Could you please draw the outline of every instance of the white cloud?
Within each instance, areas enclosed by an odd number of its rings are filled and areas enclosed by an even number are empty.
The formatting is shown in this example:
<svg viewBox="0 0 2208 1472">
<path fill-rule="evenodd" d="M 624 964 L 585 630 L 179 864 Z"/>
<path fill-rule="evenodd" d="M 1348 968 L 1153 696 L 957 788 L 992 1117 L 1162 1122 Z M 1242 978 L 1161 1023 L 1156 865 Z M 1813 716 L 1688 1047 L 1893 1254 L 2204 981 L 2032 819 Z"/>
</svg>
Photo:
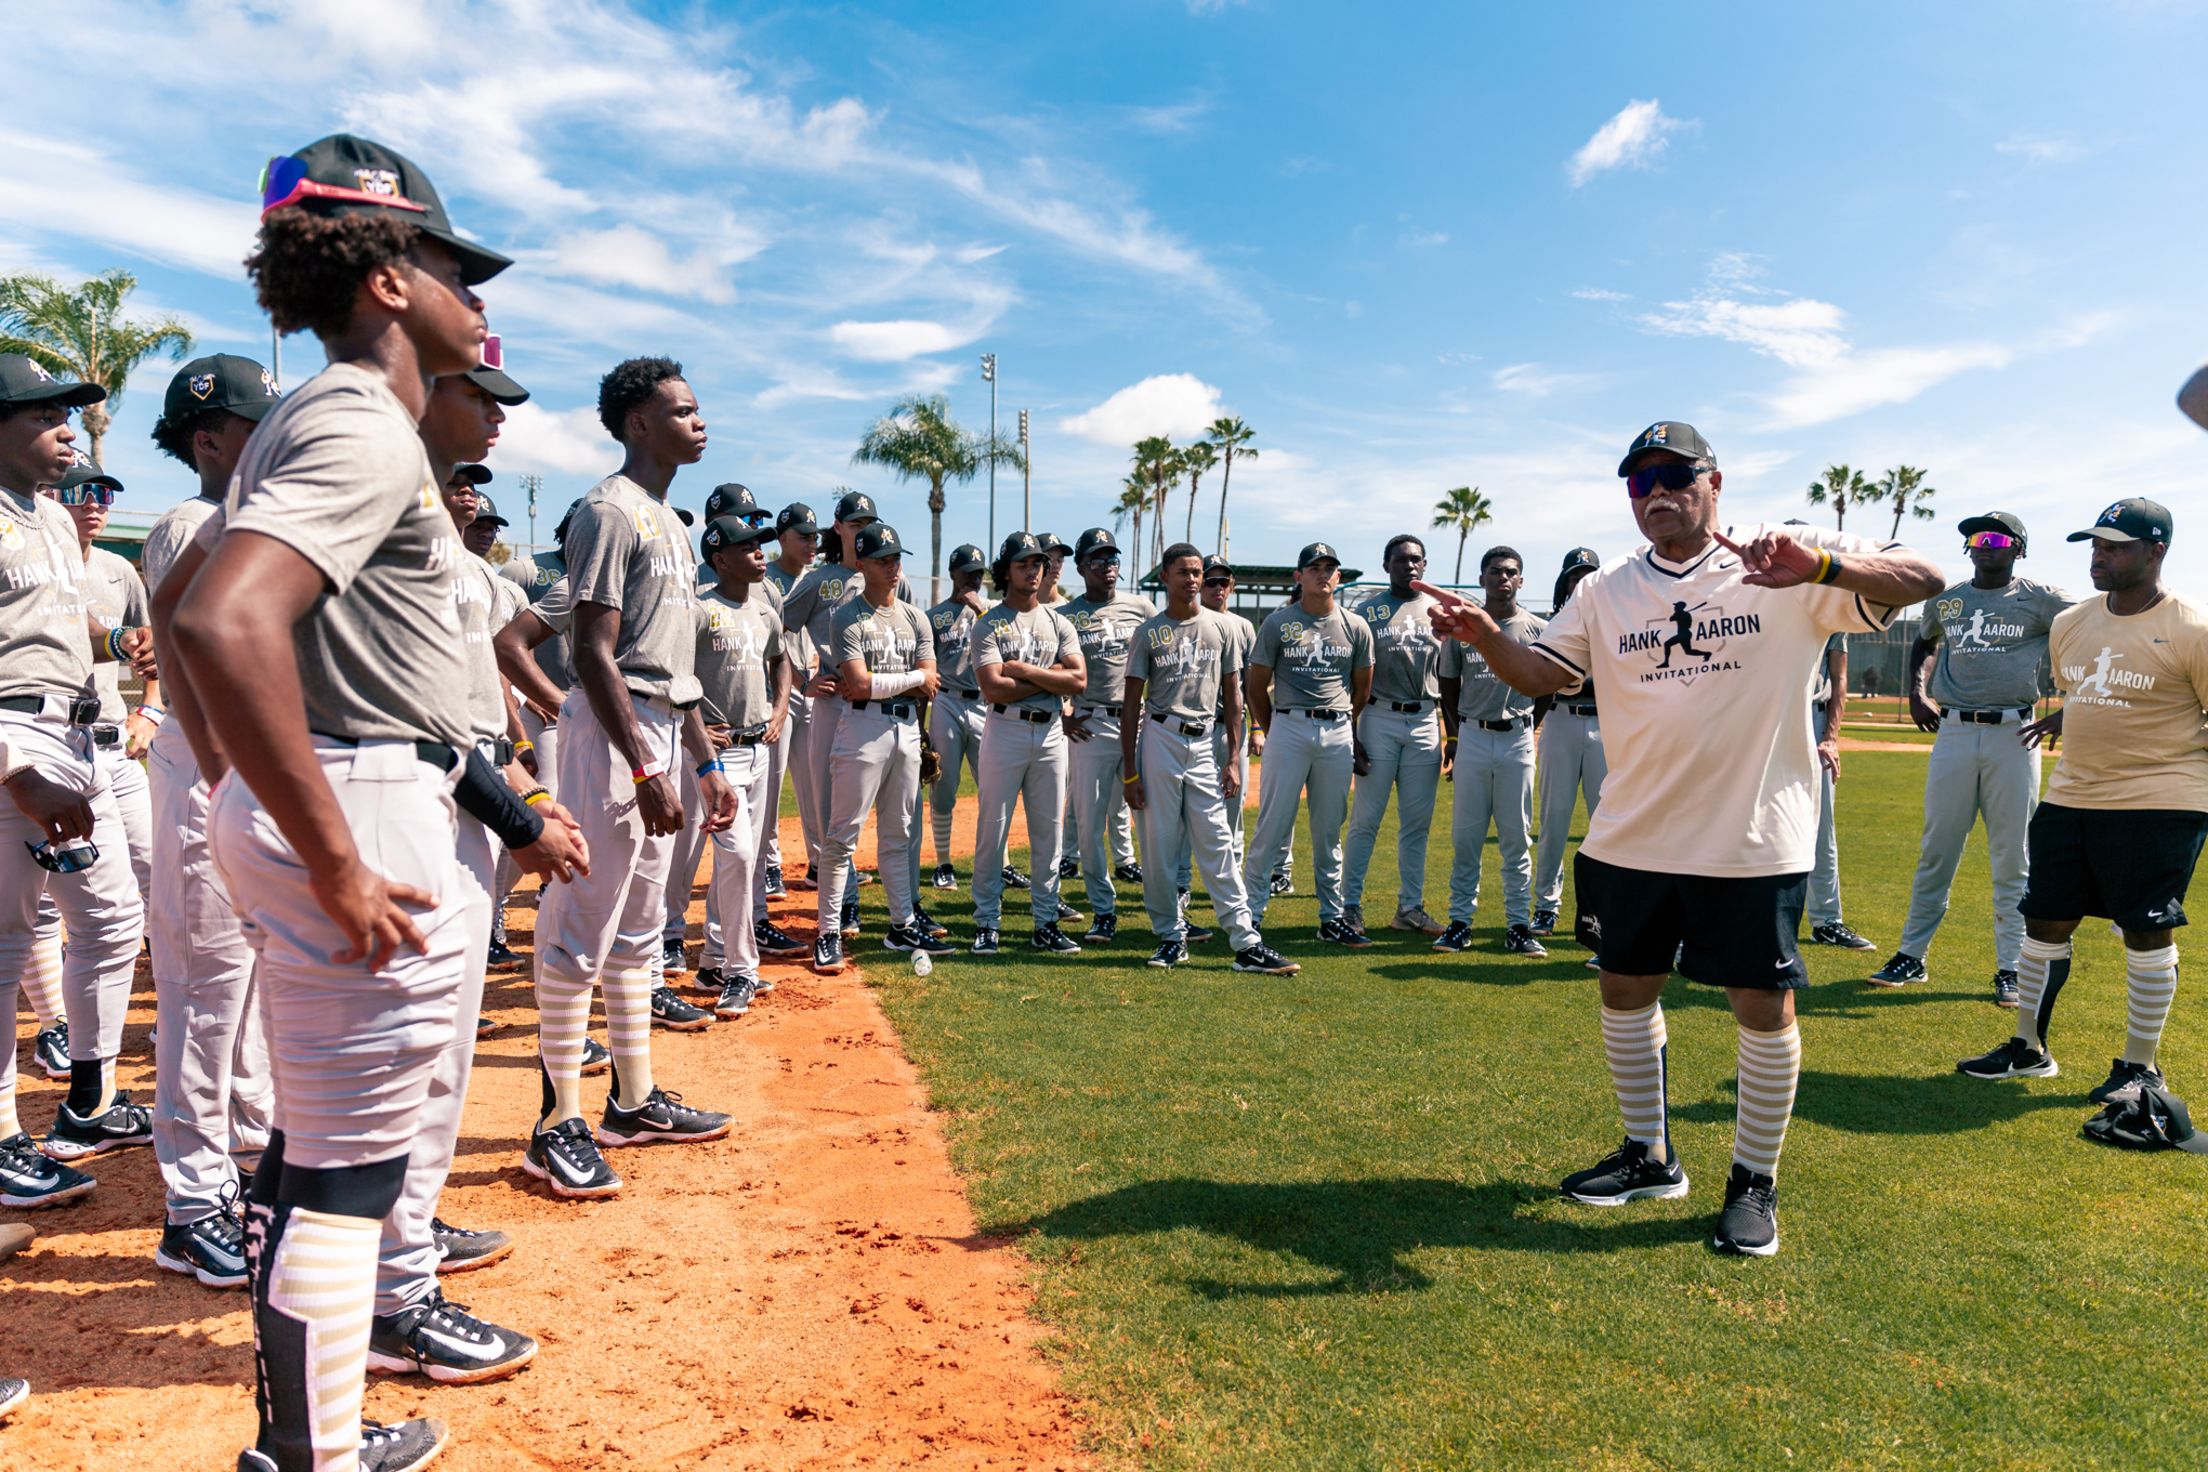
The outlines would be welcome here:
<svg viewBox="0 0 2208 1472">
<path fill-rule="evenodd" d="M 1620 167 L 1646 168 L 1668 144 L 1670 134 L 1693 124 L 1664 114 L 1657 99 L 1632 101 L 1602 125 L 1574 155 L 1567 168 L 1571 184 L 1576 188 L 1600 173 Z"/>
<path fill-rule="evenodd" d="M 1604 288 L 1584 287 L 1575 289 L 1569 295 L 1580 300 L 1600 302 L 1620 302 L 1632 299 L 1628 294 Z"/>
<path fill-rule="evenodd" d="M 1412 229 L 1404 232 L 1400 238 L 1402 244 L 1412 247 L 1437 247 L 1448 243 L 1451 237 L 1443 232 L 1419 229 Z"/>
<path fill-rule="evenodd" d="M 2088 151 L 2083 145 L 2069 138 L 2050 135 L 2019 133 L 1997 143 L 1994 149 L 2000 154 L 2021 157 L 2033 163 L 2068 163 L 2083 158 Z"/>
<path fill-rule="evenodd" d="M 1706 291 L 1689 300 L 1664 303 L 1660 310 L 1641 316 L 1642 326 L 1662 334 L 1714 337 L 1739 342 L 1792 366 L 1805 367 L 1833 362 L 1848 352 L 1848 343 L 1841 330 L 1844 315 L 1837 305 L 1799 297 L 1777 302 L 1747 302 Z"/>
<path fill-rule="evenodd" d="M 109 153 L 93 145 L 0 129 L 0 215 L 21 228 L 34 226 L 41 234 L 99 241 L 155 261 L 235 278 L 242 275 L 241 263 L 251 248 L 258 221 L 251 198 L 228 199 L 189 189 L 146 183 Z"/>
<path fill-rule="evenodd" d="M 1214 105 L 1209 97 L 1193 97 L 1177 103 L 1131 107 L 1127 115 L 1131 125 L 1141 131 L 1164 135 L 1189 134 Z"/>
<path fill-rule="evenodd" d="M 624 222 L 604 229 L 575 232 L 558 240 L 539 263 L 554 273 L 604 285 L 623 286 L 720 305 L 734 303 L 737 291 L 729 278 L 731 269 L 761 252 L 766 242 L 760 236 L 730 222 L 712 243 L 678 257 L 663 238 L 637 225 Z"/>
<path fill-rule="evenodd" d="M 1543 398 L 1559 392 L 1580 390 L 1600 384 L 1603 380 L 1600 374 L 1549 370 L 1540 363 L 1518 363 L 1497 369 L 1491 376 L 1491 382 L 1497 390 L 1530 398 Z"/>
<path fill-rule="evenodd" d="M 953 328 L 935 321 L 899 320 L 870 322 L 846 321 L 834 324 L 828 331 L 829 339 L 849 355 L 862 360 L 880 362 L 901 361 L 925 354 L 950 350 L 974 341 L 980 333 Z"/>
<path fill-rule="evenodd" d="M 1187 8 L 1191 15 L 1200 16 L 1209 16 L 1221 14 L 1228 10 L 1247 4 L 1250 0 L 1186 0 Z"/>
<path fill-rule="evenodd" d="M 1197 436 L 1223 413 L 1220 390 L 1188 373 L 1152 376 L 1119 391 L 1086 412 L 1061 420 L 1059 427 L 1063 432 L 1102 444 L 1125 446 L 1152 434 L 1186 438 Z"/>
<path fill-rule="evenodd" d="M 620 449 L 607 435 L 593 407 L 585 406 L 559 411 L 549 410 L 534 400 L 509 408 L 490 462 L 502 478 L 531 471 L 578 475 L 604 474 L 617 466 Z M 527 498 L 517 496 L 510 518 L 519 521 Z"/>
</svg>

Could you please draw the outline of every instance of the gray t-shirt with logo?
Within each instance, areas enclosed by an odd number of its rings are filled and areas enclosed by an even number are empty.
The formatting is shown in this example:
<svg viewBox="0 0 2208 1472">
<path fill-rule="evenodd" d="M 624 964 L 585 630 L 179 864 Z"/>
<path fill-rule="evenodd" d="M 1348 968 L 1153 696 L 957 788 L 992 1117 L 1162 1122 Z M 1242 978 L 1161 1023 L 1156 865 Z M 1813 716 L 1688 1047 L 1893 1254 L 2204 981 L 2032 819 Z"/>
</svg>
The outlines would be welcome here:
<svg viewBox="0 0 2208 1472">
<path fill-rule="evenodd" d="M 2059 588 L 2015 577 L 2001 589 L 1983 589 L 1967 583 L 1948 589 L 1925 605 L 1922 636 L 1937 642 L 1928 690 L 1933 700 L 1946 709 L 1991 710 L 2030 707 L 2039 700 L 2052 620 L 2072 602 Z"/>
<path fill-rule="evenodd" d="M 813 659 L 812 645 L 803 630 L 790 626 L 787 621 L 788 600 L 807 569 L 792 573 L 784 569 L 776 559 L 769 557 L 763 586 L 771 586 L 778 598 L 778 616 L 783 622 L 783 647 L 785 656 L 792 660 L 798 671 L 810 669 Z"/>
<path fill-rule="evenodd" d="M 143 627 L 150 623 L 150 606 L 146 588 L 135 568 L 115 553 L 94 546 L 86 558 L 84 570 L 86 599 L 89 610 L 103 625 Z M 120 690 L 120 676 L 128 665 L 112 661 L 93 664 L 92 679 L 100 701 L 99 722 L 119 725 L 127 714 Z"/>
<path fill-rule="evenodd" d="M 595 485 L 575 511 L 563 549 L 574 601 L 612 607 L 621 614 L 613 655 L 629 692 L 684 707 L 698 700 L 700 691 L 694 668 L 696 592 L 690 550 L 673 509 L 618 472 Z"/>
<path fill-rule="evenodd" d="M 1349 711 L 1352 706 L 1352 672 L 1373 665 L 1374 643 L 1372 632 L 1363 619 L 1337 606 L 1323 617 L 1310 614 L 1296 603 L 1275 611 L 1261 625 L 1248 663 L 1272 668 L 1271 704 L 1277 709 L 1295 710 L 1308 709 Z"/>
<path fill-rule="evenodd" d="M 1462 681 L 1456 712 L 1462 722 L 1499 721 L 1530 713 L 1536 700 L 1514 689 L 1495 675 L 1480 652 L 1470 644 L 1452 638 L 1442 649 L 1438 675 Z M 1532 644 L 1546 626 L 1546 622 L 1522 610 L 1499 623 L 1505 634 L 1522 644 Z"/>
<path fill-rule="evenodd" d="M 527 606 L 538 609 L 553 588 L 564 583 L 566 576 L 564 557 L 556 549 L 527 557 L 513 558 L 498 569 L 501 577 L 514 583 L 523 593 Z M 572 689 L 575 683 L 570 650 L 566 636 L 567 624 L 562 621 L 554 637 L 535 646 L 533 657 L 540 671 L 562 692 Z"/>
<path fill-rule="evenodd" d="M 173 508 L 162 516 L 148 533 L 141 552 L 143 582 L 149 590 L 156 592 L 186 548 L 190 546 L 200 526 L 219 509 L 220 501 L 196 496 Z"/>
<path fill-rule="evenodd" d="M 1080 650 L 1079 638 L 1069 621 L 1053 607 L 1042 604 L 1023 612 L 1001 602 L 980 618 L 972 635 L 971 658 L 976 669 L 1015 661 L 1049 669 Z M 1062 707 L 1062 696 L 1040 691 L 1011 703 L 1012 708 L 1058 712 Z"/>
<path fill-rule="evenodd" d="M 939 672 L 944 686 L 950 691 L 972 691 L 978 689 L 974 673 L 972 641 L 979 616 L 967 602 L 955 598 L 942 601 L 927 611 L 937 654 Z"/>
<path fill-rule="evenodd" d="M 772 596 L 760 596 L 761 583 L 742 604 L 735 603 L 715 586 L 701 594 L 697 610 L 696 669 L 703 690 L 702 709 L 706 720 L 743 731 L 766 723 L 771 715 L 771 670 L 785 654 L 780 615 L 773 606 Z"/>
<path fill-rule="evenodd" d="M 1116 711 L 1123 703 L 1125 678 L 1134 632 L 1159 611 L 1148 599 L 1120 591 L 1101 603 L 1084 596 L 1058 607 L 1076 632 L 1086 664 L 1087 683 L 1075 703 L 1084 706 L 1106 706 Z"/>
<path fill-rule="evenodd" d="M 1376 703 L 1434 703 L 1438 698 L 1438 666 L 1441 649 L 1428 615 L 1438 602 L 1422 592 L 1399 598 L 1385 587 L 1357 605 L 1355 613 L 1365 621 L 1374 642 L 1371 700 Z"/>
<path fill-rule="evenodd" d="M 840 603 L 833 612 L 831 634 L 827 646 L 836 652 L 836 667 L 856 659 L 869 674 L 897 674 L 915 671 L 922 661 L 934 661 L 932 636 L 926 616 L 912 603 L 896 597 L 885 607 L 877 610 L 861 593 Z M 853 587 L 862 585 L 854 578 Z"/>
<path fill-rule="evenodd" d="M 412 416 L 379 375 L 351 364 L 332 364 L 288 396 L 254 430 L 219 515 L 205 521 L 194 542 L 210 551 L 228 531 L 257 533 L 285 544 L 320 570 L 327 587 L 294 629 L 295 652 L 310 731 L 349 740 L 428 739 L 459 747 L 471 743 L 467 663 L 455 616 L 452 585 L 464 557 Z"/>
<path fill-rule="evenodd" d="M 785 628 L 801 632 L 816 667 L 825 663 L 827 653 L 837 648 L 835 619 L 840 606 L 863 597 L 864 578 L 860 572 L 846 563 L 822 563 L 800 577 L 784 601 Z M 900 576 L 895 596 L 899 602 L 916 602 L 910 579 Z M 832 666 L 822 672 L 835 674 Z"/>
<path fill-rule="evenodd" d="M 0 489 L 0 696 L 52 695 L 69 698 L 86 689 L 93 675 L 92 641 L 87 623 L 86 580 L 73 520 L 57 501 Z"/>
<path fill-rule="evenodd" d="M 1250 628 L 1246 619 L 1200 607 L 1189 620 L 1177 620 L 1169 611 L 1160 613 L 1138 626 L 1132 639 L 1124 679 L 1142 679 L 1145 710 L 1187 722 L 1207 725 L 1217 718 L 1224 699 L 1225 681 L 1237 676 L 1239 654 L 1249 646 L 1237 627 Z"/>
</svg>

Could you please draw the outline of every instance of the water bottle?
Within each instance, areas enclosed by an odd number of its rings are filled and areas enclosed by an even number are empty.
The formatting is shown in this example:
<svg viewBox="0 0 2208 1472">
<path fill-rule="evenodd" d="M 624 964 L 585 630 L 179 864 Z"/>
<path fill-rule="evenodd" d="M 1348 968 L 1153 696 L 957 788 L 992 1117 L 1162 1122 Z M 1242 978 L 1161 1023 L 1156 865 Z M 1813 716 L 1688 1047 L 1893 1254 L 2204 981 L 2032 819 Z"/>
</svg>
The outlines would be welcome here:
<svg viewBox="0 0 2208 1472">
<path fill-rule="evenodd" d="M 932 958 L 926 950 L 915 950 L 912 957 L 912 971 L 915 977 L 922 978 L 930 976 L 932 972 Z"/>
</svg>

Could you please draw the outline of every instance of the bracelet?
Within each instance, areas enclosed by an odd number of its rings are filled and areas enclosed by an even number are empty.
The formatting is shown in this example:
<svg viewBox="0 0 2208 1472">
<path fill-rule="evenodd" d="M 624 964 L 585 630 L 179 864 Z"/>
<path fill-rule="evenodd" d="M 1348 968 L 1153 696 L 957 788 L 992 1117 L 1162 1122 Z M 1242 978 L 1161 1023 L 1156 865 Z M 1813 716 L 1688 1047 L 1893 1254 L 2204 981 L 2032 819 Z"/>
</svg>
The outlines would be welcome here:
<svg viewBox="0 0 2208 1472">
<path fill-rule="evenodd" d="M 1139 775 L 1132 777 L 1122 777 L 1123 785 L 1133 785 L 1139 783 L 1141 779 Z"/>
<path fill-rule="evenodd" d="M 111 659 L 121 663 L 129 658 L 122 646 L 122 637 L 126 631 L 126 626 L 118 625 L 109 630 L 106 637 L 106 646 Z"/>
<path fill-rule="evenodd" d="M 165 719 L 167 713 L 165 709 L 145 704 L 140 704 L 134 708 L 134 714 L 144 718 L 157 725 L 161 724 Z"/>
<path fill-rule="evenodd" d="M 632 781 L 639 786 L 667 772 L 667 761 L 662 758 L 655 758 L 644 765 L 632 769 Z"/>
<path fill-rule="evenodd" d="M 551 794 L 548 788 L 539 786 L 523 794 L 521 799 L 525 805 L 533 806 L 551 799 Z"/>
<path fill-rule="evenodd" d="M 718 756 L 699 765 L 696 769 L 696 775 L 702 778 L 711 773 L 725 773 L 725 768 Z"/>
<path fill-rule="evenodd" d="M 532 741 L 526 738 L 522 738 L 513 741 L 513 750 L 518 755 L 522 753 L 531 752 L 535 749 Z"/>
<path fill-rule="evenodd" d="M 1828 552 L 1825 556 L 1825 565 L 1821 570 L 1817 581 L 1821 584 L 1833 584 L 1844 569 L 1844 564 L 1838 556 Z"/>
<path fill-rule="evenodd" d="M 1818 567 L 1809 579 L 1810 583 L 1821 585 L 1829 582 L 1835 567 L 1834 559 L 1830 551 L 1821 548 L 1817 550 L 1819 561 Z"/>
</svg>

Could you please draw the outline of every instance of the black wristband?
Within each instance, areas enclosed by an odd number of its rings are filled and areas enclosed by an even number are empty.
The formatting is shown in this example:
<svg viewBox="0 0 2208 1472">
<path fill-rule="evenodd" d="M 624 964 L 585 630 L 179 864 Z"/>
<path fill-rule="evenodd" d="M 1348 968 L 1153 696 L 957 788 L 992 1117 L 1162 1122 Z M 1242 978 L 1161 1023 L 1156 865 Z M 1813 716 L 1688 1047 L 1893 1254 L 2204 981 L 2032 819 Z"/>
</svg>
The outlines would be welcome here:
<svg viewBox="0 0 2208 1472">
<path fill-rule="evenodd" d="M 528 846 L 540 839 L 544 820 L 518 795 L 476 747 L 470 746 L 464 754 L 462 770 L 454 795 L 458 807 L 483 823 L 509 850 Z"/>
</svg>

